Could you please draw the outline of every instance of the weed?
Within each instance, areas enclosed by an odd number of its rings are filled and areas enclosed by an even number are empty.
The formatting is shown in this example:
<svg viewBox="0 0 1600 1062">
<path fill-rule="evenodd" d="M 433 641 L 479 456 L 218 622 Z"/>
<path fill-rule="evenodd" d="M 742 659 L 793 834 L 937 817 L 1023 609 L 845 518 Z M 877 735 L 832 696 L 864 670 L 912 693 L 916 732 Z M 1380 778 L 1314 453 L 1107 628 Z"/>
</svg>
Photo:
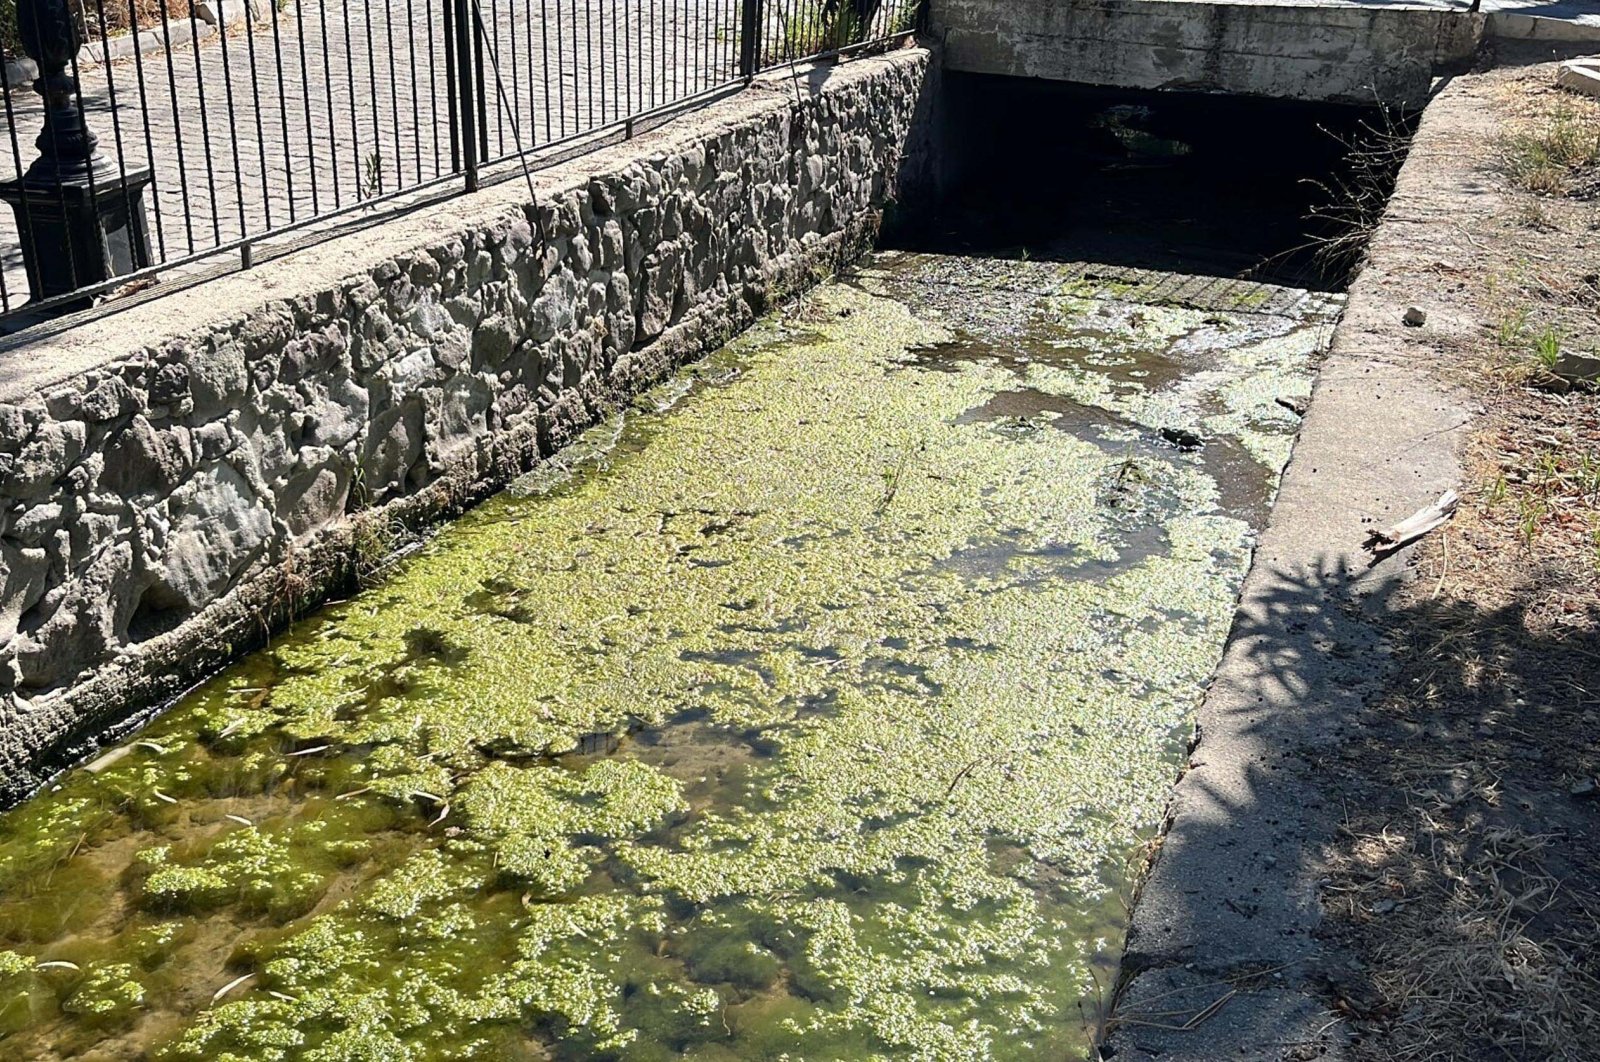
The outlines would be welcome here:
<svg viewBox="0 0 1600 1062">
<path fill-rule="evenodd" d="M 1496 508 L 1505 501 L 1508 493 L 1508 486 L 1506 476 L 1502 473 L 1497 476 L 1486 497 L 1486 507 L 1490 509 Z"/>
<path fill-rule="evenodd" d="M 1547 506 L 1542 498 L 1524 497 L 1519 500 L 1520 513 L 1518 520 L 1518 530 L 1527 548 L 1531 550 L 1541 522 L 1547 510 Z"/>
<path fill-rule="evenodd" d="M 16 0 L 0 0 L 0 49 L 8 59 L 20 57 L 22 53 L 20 34 L 17 29 L 17 9 Z"/>
<path fill-rule="evenodd" d="M 1530 313 L 1529 308 L 1522 308 L 1508 312 L 1502 316 L 1497 326 L 1497 342 L 1500 347 L 1508 349 L 1519 345 L 1525 334 Z"/>
<path fill-rule="evenodd" d="M 366 168 L 363 184 L 363 198 L 373 198 L 383 192 L 383 167 L 384 161 L 380 150 L 375 149 L 368 154 L 365 162 Z"/>
<path fill-rule="evenodd" d="M 764 64 L 791 61 L 844 47 L 864 40 L 866 27 L 859 16 L 854 0 L 806 0 L 781 18 L 781 41 L 775 46 L 770 46 L 764 58 Z"/>
<path fill-rule="evenodd" d="M 1411 127 L 1405 116 L 1383 107 L 1376 122 L 1363 121 L 1356 132 L 1346 137 L 1330 132 L 1345 148 L 1344 166 L 1329 178 L 1306 180 L 1321 193 L 1322 201 L 1312 207 L 1306 218 L 1323 231 L 1312 239 L 1316 247 L 1314 258 L 1319 269 L 1331 275 L 1346 272 L 1361 264 L 1370 238 L 1386 208 L 1395 177 L 1410 147 Z"/>
<path fill-rule="evenodd" d="M 1533 339 L 1535 356 L 1542 367 L 1547 370 L 1552 370 L 1560 359 L 1562 350 L 1561 337 L 1553 328 L 1547 327 Z"/>
<path fill-rule="evenodd" d="M 1500 143 L 1500 162 L 1503 171 L 1513 184 L 1534 194 L 1561 195 L 1568 191 L 1575 177 L 1600 164 L 1600 126 L 1574 113 L 1570 108 L 1562 107 L 1553 112 L 1544 126 L 1536 130 L 1505 136 Z"/>
<path fill-rule="evenodd" d="M 894 19 L 890 29 L 891 34 L 908 32 L 915 28 L 921 5 L 913 2 L 904 2 Z"/>
<path fill-rule="evenodd" d="M 1575 480 L 1579 497 L 1589 505 L 1600 505 L 1600 456 L 1585 451 L 1579 457 Z"/>
<path fill-rule="evenodd" d="M 1559 532 L 1563 527 L 1592 528 L 1600 530 L 1600 456 L 1570 442 L 1551 438 L 1540 447 L 1522 453 L 1520 461 L 1521 475 L 1502 473 L 1486 488 L 1484 508 L 1486 512 L 1508 502 L 1512 505 L 1511 515 L 1518 535 L 1530 550 L 1539 536 L 1546 531 Z"/>
<path fill-rule="evenodd" d="M 363 583 L 370 582 L 384 567 L 387 561 L 395 552 L 404 535 L 404 528 L 392 520 L 384 519 L 373 513 L 366 513 L 354 519 L 351 526 L 351 552 L 357 576 Z"/>
<path fill-rule="evenodd" d="M 880 500 L 877 510 L 880 515 L 886 511 L 898 493 L 907 470 L 915 453 L 925 451 L 926 443 L 918 443 L 906 448 L 902 453 L 897 467 L 892 470 L 885 470 L 882 474 L 885 486 L 884 494 Z"/>
</svg>

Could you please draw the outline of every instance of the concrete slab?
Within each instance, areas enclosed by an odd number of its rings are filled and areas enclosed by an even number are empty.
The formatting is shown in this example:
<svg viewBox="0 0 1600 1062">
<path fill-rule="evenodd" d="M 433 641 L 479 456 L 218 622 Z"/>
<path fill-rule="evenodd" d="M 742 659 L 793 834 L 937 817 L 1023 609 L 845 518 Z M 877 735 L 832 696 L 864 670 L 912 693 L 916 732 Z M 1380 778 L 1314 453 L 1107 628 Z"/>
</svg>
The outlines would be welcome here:
<svg viewBox="0 0 1600 1062">
<path fill-rule="evenodd" d="M 1263 6 L 1378 8 L 1392 10 L 1424 10 L 1469 13 L 1475 10 L 1486 15 L 1502 13 L 1564 21 L 1600 27 L 1600 4 L 1593 0 L 1484 0 L 1474 9 L 1470 0 L 1156 0 L 1171 3 L 1218 3 Z"/>
<path fill-rule="evenodd" d="M 1239 4 L 1253 6 L 1272 6 L 1382 9 L 1392 11 L 1430 11 L 1469 14 L 1475 11 L 1487 17 L 1483 33 L 1489 37 L 1573 42 L 1600 41 L 1600 4 L 1593 0 L 1482 0 L 1475 9 L 1469 0 L 1156 0 L 1154 2 Z"/>
<path fill-rule="evenodd" d="M 1150 90 L 1182 90 L 1369 105 L 1423 106 L 1437 73 L 1466 66 L 1478 49 L 1485 17 L 1421 4 L 1255 3 L 1195 0 L 932 0 L 930 25 L 943 43 L 947 70 Z"/>
<path fill-rule="evenodd" d="M 1600 96 L 1600 60 L 1572 60 L 1563 64 L 1558 75 L 1557 82 L 1561 87 L 1587 95 Z"/>
</svg>

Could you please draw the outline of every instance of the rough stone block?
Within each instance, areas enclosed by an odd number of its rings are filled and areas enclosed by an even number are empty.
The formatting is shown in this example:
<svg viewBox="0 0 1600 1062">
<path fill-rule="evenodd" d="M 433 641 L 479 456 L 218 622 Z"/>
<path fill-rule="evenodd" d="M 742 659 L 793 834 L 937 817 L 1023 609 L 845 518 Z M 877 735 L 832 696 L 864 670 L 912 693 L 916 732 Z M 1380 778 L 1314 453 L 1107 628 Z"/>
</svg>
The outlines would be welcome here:
<svg viewBox="0 0 1600 1062">
<path fill-rule="evenodd" d="M 770 294 L 803 282 L 811 265 L 866 246 L 894 181 L 901 144 L 915 136 L 928 55 L 913 51 L 843 65 L 807 100 L 758 89 L 549 175 L 532 204 L 508 184 L 391 223 L 413 242 L 400 244 L 387 227 L 261 265 L 242 298 L 200 298 L 200 289 L 168 296 L 190 308 L 174 315 L 165 299 L 127 309 L 100 344 L 107 352 L 77 376 L 0 396 L 0 804 L 27 788 L 43 747 L 176 691 L 254 636 L 282 602 L 279 567 L 303 549 L 326 581 L 343 568 L 334 555 L 350 512 L 375 507 L 432 515 L 507 480 L 673 366 L 748 324 Z M 21 728 L 10 724 L 48 689 L 52 722 Z M 45 342 L 10 355 L 48 365 L 57 354 Z M 351 271 L 314 273 L 318 260 L 337 255 Z"/>
</svg>

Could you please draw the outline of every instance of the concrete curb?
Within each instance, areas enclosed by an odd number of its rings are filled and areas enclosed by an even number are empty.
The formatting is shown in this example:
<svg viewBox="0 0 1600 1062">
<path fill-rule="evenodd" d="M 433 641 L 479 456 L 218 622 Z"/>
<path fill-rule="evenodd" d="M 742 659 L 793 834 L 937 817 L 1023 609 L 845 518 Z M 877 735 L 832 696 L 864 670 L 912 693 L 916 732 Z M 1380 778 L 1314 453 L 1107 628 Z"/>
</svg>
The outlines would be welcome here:
<svg viewBox="0 0 1600 1062">
<path fill-rule="evenodd" d="M 1485 37 L 1510 40 L 1530 40 L 1566 43 L 1600 42 L 1600 25 L 1512 12 L 1495 12 L 1488 15 L 1485 31 Z"/>
<path fill-rule="evenodd" d="M 1495 120 L 1453 83 L 1429 106 L 1333 341 L 1274 511 L 1254 558 L 1223 658 L 1197 718 L 1198 742 L 1170 804 L 1170 828 L 1132 915 L 1120 989 L 1105 1048 L 1115 1059 L 1208 1060 L 1348 1057 L 1340 1020 L 1324 1009 L 1324 984 L 1351 960 L 1319 936 L 1321 852 L 1338 827 L 1343 810 L 1325 794 L 1311 760 L 1342 742 L 1352 714 L 1385 683 L 1392 669 L 1384 631 L 1390 598 L 1407 578 L 1407 560 L 1393 558 L 1371 568 L 1359 545 L 1370 526 L 1386 526 L 1460 485 L 1459 449 L 1471 418 L 1463 398 L 1426 372 L 1426 344 L 1443 332 L 1468 332 L 1475 324 L 1435 306 L 1424 331 L 1402 326 L 1408 275 L 1421 275 L 1432 260 L 1416 251 L 1418 231 L 1453 232 L 1472 213 L 1492 209 L 1497 196 L 1473 170 L 1473 145 L 1491 141 Z"/>
<path fill-rule="evenodd" d="M 1600 60 L 1573 60 L 1562 64 L 1557 80 L 1558 85 L 1569 90 L 1593 96 L 1600 96 Z"/>
</svg>

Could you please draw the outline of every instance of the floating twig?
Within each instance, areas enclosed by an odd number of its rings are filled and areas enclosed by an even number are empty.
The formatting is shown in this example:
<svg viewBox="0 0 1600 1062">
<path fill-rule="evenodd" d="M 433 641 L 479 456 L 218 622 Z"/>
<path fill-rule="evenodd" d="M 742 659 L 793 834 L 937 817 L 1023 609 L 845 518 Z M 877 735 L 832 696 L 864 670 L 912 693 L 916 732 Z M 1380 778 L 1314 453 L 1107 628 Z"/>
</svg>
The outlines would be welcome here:
<svg viewBox="0 0 1600 1062">
<path fill-rule="evenodd" d="M 234 989 L 257 976 L 252 972 L 240 976 L 229 982 L 216 991 L 211 998 L 211 1002 L 214 1004 Z"/>
</svg>

